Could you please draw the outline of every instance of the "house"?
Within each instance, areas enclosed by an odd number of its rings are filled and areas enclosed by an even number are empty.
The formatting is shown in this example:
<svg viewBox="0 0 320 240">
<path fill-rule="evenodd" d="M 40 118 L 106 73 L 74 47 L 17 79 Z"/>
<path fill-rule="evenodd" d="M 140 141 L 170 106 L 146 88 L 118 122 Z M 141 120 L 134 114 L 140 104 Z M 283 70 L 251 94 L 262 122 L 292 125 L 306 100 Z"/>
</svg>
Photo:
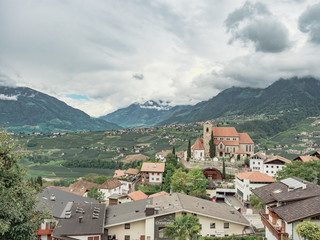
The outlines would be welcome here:
<svg viewBox="0 0 320 240">
<path fill-rule="evenodd" d="M 262 171 L 270 176 L 274 177 L 277 172 L 281 170 L 285 165 L 287 163 L 291 163 L 291 161 L 283 157 L 277 155 L 266 159 L 264 162 L 264 171 Z"/>
<path fill-rule="evenodd" d="M 118 202 L 119 204 L 135 201 L 148 198 L 148 195 L 147 195 L 140 190 L 133 192 L 123 196 L 119 197 Z"/>
<path fill-rule="evenodd" d="M 113 194 L 123 194 L 123 188 L 122 183 L 117 179 L 113 178 L 106 181 L 98 187 L 103 194 L 104 192 L 104 199 L 107 200 L 108 200 L 109 196 L 110 196 Z"/>
<path fill-rule="evenodd" d="M 310 156 L 306 155 L 308 156 L 299 156 L 293 159 L 292 161 L 297 161 L 306 162 L 314 160 L 319 160 L 319 158 L 315 156 Z"/>
<path fill-rule="evenodd" d="M 211 139 L 211 135 L 213 135 L 214 141 L 216 148 L 216 157 L 220 158 L 235 157 L 241 156 L 239 158 L 243 159 L 247 156 L 253 155 L 254 151 L 254 143 L 250 137 L 247 133 L 238 133 L 234 127 L 214 127 L 211 121 L 206 121 L 203 125 L 203 138 L 198 138 L 193 146 L 194 149 L 191 149 L 192 156 L 194 156 L 196 160 L 202 160 L 210 157 L 210 150 L 209 143 Z"/>
<path fill-rule="evenodd" d="M 118 179 L 121 182 L 122 186 L 122 193 L 125 194 L 132 192 L 133 181 L 134 182 L 139 176 L 140 178 L 140 171 L 137 169 L 130 168 L 127 170 L 119 170 L 121 169 L 115 170 L 114 175 L 113 177 Z"/>
<path fill-rule="evenodd" d="M 320 160 L 320 151 L 317 151 L 309 155 L 303 156 L 299 156 L 293 159 L 293 161 L 297 161 L 306 162 L 314 160 Z"/>
<path fill-rule="evenodd" d="M 236 196 L 239 200 L 245 207 L 249 207 L 250 205 L 250 197 L 252 193 L 251 190 L 274 182 L 275 180 L 270 176 L 266 174 L 256 171 L 252 171 L 254 172 L 245 172 L 239 173 L 235 175 L 235 184 Z"/>
<path fill-rule="evenodd" d="M 162 192 L 155 193 L 149 196 L 149 198 L 150 198 L 154 197 L 168 194 L 168 193 L 164 191 L 160 191 Z"/>
<path fill-rule="evenodd" d="M 163 174 L 165 170 L 165 163 L 160 163 L 144 162 L 141 168 L 142 182 L 146 183 L 150 183 L 161 184 L 163 180 Z"/>
<path fill-rule="evenodd" d="M 58 224 L 53 233 L 53 237 L 57 240 L 75 239 L 92 240 L 101 240 L 105 239 L 106 231 L 104 228 L 105 222 L 106 208 L 106 204 L 96 204 L 78 203 L 74 203 L 70 210 L 70 216 L 67 218 L 59 220 Z"/>
<path fill-rule="evenodd" d="M 41 209 L 48 209 L 49 213 L 54 219 L 47 219 L 43 222 L 39 228 L 36 233 L 37 237 L 43 240 L 52 240 L 52 233 L 59 219 L 67 218 L 66 211 L 70 210 L 74 203 L 84 203 L 95 204 L 99 202 L 97 200 L 85 197 L 53 187 L 46 187 L 38 196 L 39 202 L 37 207 Z"/>
<path fill-rule="evenodd" d="M 277 240 L 286 239 L 301 240 L 294 229 L 301 221 L 310 221 L 320 225 L 320 186 L 316 184 L 306 181 L 296 177 L 292 177 L 258 188 L 252 190 L 252 192 L 260 198 L 266 205 L 264 212 L 261 215 L 261 219 L 265 227 L 266 233 L 266 238 L 269 240 Z"/>
<path fill-rule="evenodd" d="M 165 162 L 165 160 L 168 154 L 173 152 L 170 150 L 162 150 L 161 152 L 157 152 L 155 155 L 155 157 L 159 159 L 163 162 Z"/>
<path fill-rule="evenodd" d="M 86 181 L 81 180 L 77 182 L 72 184 L 68 187 L 55 187 L 69 192 L 82 196 L 86 197 L 88 192 L 89 191 L 91 187 L 95 186 L 99 187 L 99 184 L 94 183 Z"/>
<path fill-rule="evenodd" d="M 115 170 L 113 177 L 114 178 L 121 178 L 126 176 L 125 171 L 126 170 L 122 170 L 118 169 L 119 170 Z"/>
<path fill-rule="evenodd" d="M 140 239 L 146 239 L 150 240 L 161 239 L 166 239 L 163 234 L 166 225 L 171 223 L 171 217 L 177 217 L 183 215 L 191 214 L 197 217 L 202 227 L 200 234 L 203 236 L 224 236 L 251 233 L 249 223 L 238 211 L 224 203 L 220 204 L 180 193 L 173 193 L 131 202 L 125 204 L 109 206 L 107 210 L 106 223 L 105 227 L 108 232 L 108 239 L 123 239 L 127 240 Z"/>
<path fill-rule="evenodd" d="M 286 163 L 291 163 L 291 161 L 283 157 L 276 155 L 277 156 L 271 155 L 266 155 L 262 152 L 258 152 L 250 157 L 250 169 L 253 171 L 258 171 L 262 173 L 268 174 L 268 175 L 273 177 L 278 171 L 282 170 Z"/>
</svg>

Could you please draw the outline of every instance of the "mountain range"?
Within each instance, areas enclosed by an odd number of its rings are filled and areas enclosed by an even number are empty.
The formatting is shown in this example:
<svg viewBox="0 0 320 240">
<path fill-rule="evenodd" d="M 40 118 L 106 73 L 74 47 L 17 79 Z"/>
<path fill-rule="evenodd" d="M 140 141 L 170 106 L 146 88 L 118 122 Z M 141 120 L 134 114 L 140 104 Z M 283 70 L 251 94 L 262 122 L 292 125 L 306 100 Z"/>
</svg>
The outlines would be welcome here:
<svg viewBox="0 0 320 240">
<path fill-rule="evenodd" d="M 101 119 L 93 118 L 82 111 L 71 107 L 65 103 L 51 96 L 26 87 L 15 87 L 17 88 L 0 86 L 0 126 L 4 126 L 6 129 L 18 132 L 44 132 L 67 131 L 81 131 L 96 130 L 117 129 L 122 128 L 116 124 L 108 122 Z"/>
<path fill-rule="evenodd" d="M 248 116 L 255 114 L 261 114 L 279 116 L 277 120 L 264 122 L 252 122 L 238 127 L 247 130 L 263 132 L 262 125 L 264 129 L 269 128 L 268 133 L 275 133 L 285 129 L 308 116 L 316 116 L 320 114 L 320 81 L 312 77 L 299 78 L 295 77 L 288 79 L 280 79 L 266 88 L 234 87 L 226 89 L 210 99 L 194 105 L 180 105 L 172 107 L 169 102 L 150 100 L 142 104 L 135 103 L 99 118 L 93 118 L 82 111 L 71 107 L 65 103 L 53 97 L 29 88 L 21 87 L 14 88 L 0 86 L 0 125 L 10 130 L 21 132 L 39 132 L 105 130 L 111 129 L 158 126 L 179 123 L 185 123 L 203 121 L 220 117 L 240 115 Z"/>
<path fill-rule="evenodd" d="M 160 109 L 154 108 L 147 108 L 143 107 L 149 102 L 153 102 L 153 106 L 159 107 L 159 103 L 153 101 L 149 101 L 143 104 L 133 104 L 126 108 L 120 109 L 101 118 L 118 124 L 124 127 L 136 127 L 153 126 L 178 123 L 185 123 L 201 121 L 227 116 L 260 114 L 273 115 L 278 115 L 284 112 L 297 112 L 304 116 L 308 116 L 315 113 L 318 114 L 320 110 L 320 81 L 312 77 L 298 78 L 296 77 L 288 79 L 280 79 L 269 86 L 265 88 L 235 87 L 229 88 L 221 92 L 216 96 L 206 101 L 203 101 L 193 106 L 178 106 Z"/>
</svg>

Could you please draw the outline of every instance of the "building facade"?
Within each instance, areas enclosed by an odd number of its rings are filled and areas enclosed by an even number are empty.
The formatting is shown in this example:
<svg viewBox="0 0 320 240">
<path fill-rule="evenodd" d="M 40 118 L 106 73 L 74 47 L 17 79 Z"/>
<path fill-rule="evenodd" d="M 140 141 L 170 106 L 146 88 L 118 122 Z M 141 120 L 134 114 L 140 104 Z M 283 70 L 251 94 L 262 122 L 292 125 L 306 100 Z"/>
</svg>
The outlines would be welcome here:
<svg viewBox="0 0 320 240">
<path fill-rule="evenodd" d="M 142 182 L 145 183 L 157 184 L 161 184 L 163 180 L 163 174 L 165 170 L 165 163 L 160 163 L 144 162 L 141 168 L 141 172 Z"/>
<path fill-rule="evenodd" d="M 260 198 L 266 205 L 263 213 L 261 213 L 261 219 L 265 227 L 266 233 L 267 240 L 278 240 L 287 239 L 300 240 L 300 238 L 295 230 L 295 228 L 300 222 L 307 221 L 313 222 L 320 226 L 320 186 L 296 177 L 292 177 L 259 188 L 253 189 L 252 192 Z"/>
<path fill-rule="evenodd" d="M 254 143 L 250 137 L 247 133 L 238 133 L 234 127 L 214 127 L 211 121 L 206 121 L 203 125 L 203 138 L 198 138 L 193 146 L 191 150 L 194 160 L 203 160 L 210 157 L 210 148 L 209 143 L 211 139 L 211 135 L 213 134 L 214 141 L 216 148 L 216 157 L 221 158 L 227 158 L 231 157 L 236 158 L 239 156 L 242 159 L 253 154 L 254 152 Z"/>
</svg>

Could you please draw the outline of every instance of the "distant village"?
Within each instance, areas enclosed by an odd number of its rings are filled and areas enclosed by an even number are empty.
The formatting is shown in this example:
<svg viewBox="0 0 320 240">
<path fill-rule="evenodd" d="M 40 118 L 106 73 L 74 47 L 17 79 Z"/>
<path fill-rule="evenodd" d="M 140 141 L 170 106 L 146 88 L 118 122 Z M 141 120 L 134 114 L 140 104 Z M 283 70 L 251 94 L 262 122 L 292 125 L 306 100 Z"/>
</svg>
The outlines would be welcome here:
<svg viewBox="0 0 320 240">
<path fill-rule="evenodd" d="M 294 228 L 301 222 L 306 221 L 314 222 L 320 226 L 320 187 L 317 183 L 317 178 L 312 183 L 294 176 L 276 182 L 277 173 L 295 161 L 303 163 L 320 160 L 319 146 L 310 146 L 308 137 L 320 137 L 318 132 L 299 134 L 306 149 L 295 153 L 300 155 L 291 160 L 278 155 L 268 154 L 262 151 L 255 152 L 255 144 L 247 133 L 240 133 L 233 127 L 216 127 L 210 120 L 199 124 L 203 125 L 202 136 L 192 143 L 183 151 L 175 152 L 174 148 L 157 152 L 152 159 L 140 153 L 141 149 L 150 147 L 149 143 L 137 144 L 133 149 L 136 158 L 127 155 L 125 161 L 129 162 L 138 160 L 142 161 L 140 166 L 136 168 L 122 169 L 115 170 L 113 177 L 101 184 L 80 180 L 67 187 L 46 186 L 38 197 L 42 205 L 49 209 L 52 219 L 47 219 L 42 223 L 37 232 L 38 239 L 85 240 L 109 240 L 113 239 L 130 240 L 144 240 L 169 239 L 164 234 L 167 225 L 172 223 L 172 219 L 180 216 L 191 215 L 198 217 L 201 226 L 200 235 L 204 237 L 248 236 L 264 236 L 267 240 L 300 239 Z M 168 175 L 174 178 L 173 174 L 178 172 L 182 174 L 182 168 L 187 169 L 184 178 L 188 180 L 191 170 L 200 172 L 199 180 L 205 179 L 205 195 L 191 193 L 186 191 L 176 191 L 172 185 L 168 187 Z M 105 133 L 114 136 L 119 135 L 127 131 L 152 132 L 154 128 L 110 131 Z M 252 205 L 251 197 L 253 193 L 264 205 L 259 211 Z M 160 191 L 150 194 L 138 189 L 137 186 L 146 187 L 154 187 Z M 167 138 L 173 147 L 177 139 L 172 136 L 164 135 L 159 137 Z M 93 188 L 97 189 L 98 198 L 89 197 L 88 194 Z M 118 151 L 120 157 L 125 157 L 118 147 L 112 150 Z M 172 169 L 171 162 L 175 162 L 176 169 Z M 313 123 L 319 126 L 320 120 Z M 177 124 L 177 128 L 184 127 Z"/>
</svg>

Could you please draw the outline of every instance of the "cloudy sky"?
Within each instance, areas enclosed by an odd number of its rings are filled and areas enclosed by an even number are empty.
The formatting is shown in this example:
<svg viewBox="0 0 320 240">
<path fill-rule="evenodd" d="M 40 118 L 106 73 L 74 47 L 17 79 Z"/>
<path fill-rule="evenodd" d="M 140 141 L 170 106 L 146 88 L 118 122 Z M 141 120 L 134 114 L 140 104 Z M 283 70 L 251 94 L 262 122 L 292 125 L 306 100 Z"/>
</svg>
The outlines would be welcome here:
<svg viewBox="0 0 320 240">
<path fill-rule="evenodd" d="M 50 0 L 0 0 L 0 84 L 14 86 L 26 86 L 56 97 L 72 106 L 80 109 L 92 116 L 100 116 L 135 102 L 142 102 L 150 99 L 171 101 L 171 105 L 182 104 L 192 104 L 211 98 L 223 89 L 233 86 L 265 87 L 280 78 L 310 75 L 320 78 L 320 1 L 294 0 L 245 1 L 239 0 L 151 0 Z"/>
</svg>

